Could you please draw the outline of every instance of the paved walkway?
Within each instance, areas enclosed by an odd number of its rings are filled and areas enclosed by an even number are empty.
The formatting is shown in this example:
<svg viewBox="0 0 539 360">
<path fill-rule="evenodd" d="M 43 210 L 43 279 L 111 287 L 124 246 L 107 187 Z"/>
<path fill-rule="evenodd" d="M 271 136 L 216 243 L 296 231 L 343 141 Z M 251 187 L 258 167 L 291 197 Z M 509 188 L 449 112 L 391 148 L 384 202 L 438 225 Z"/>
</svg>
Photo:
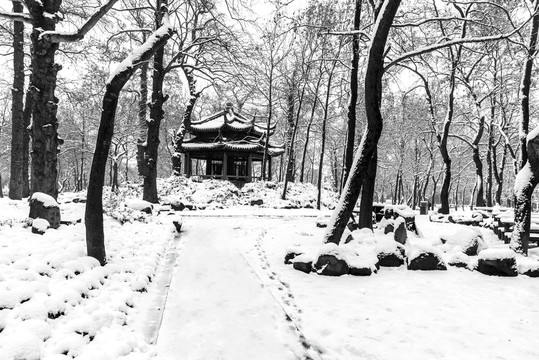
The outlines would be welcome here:
<svg viewBox="0 0 539 360">
<path fill-rule="evenodd" d="M 239 224 L 246 219 L 200 219 L 190 219 L 182 239 L 184 245 L 180 252 L 173 272 L 171 285 L 157 342 L 158 359 L 215 360 L 213 359 L 248 360 L 259 359 L 284 360 L 297 358 L 293 352 L 298 352 L 297 340 L 285 319 L 285 315 L 270 293 L 263 286 L 235 245 L 247 234 L 239 230 Z"/>
</svg>

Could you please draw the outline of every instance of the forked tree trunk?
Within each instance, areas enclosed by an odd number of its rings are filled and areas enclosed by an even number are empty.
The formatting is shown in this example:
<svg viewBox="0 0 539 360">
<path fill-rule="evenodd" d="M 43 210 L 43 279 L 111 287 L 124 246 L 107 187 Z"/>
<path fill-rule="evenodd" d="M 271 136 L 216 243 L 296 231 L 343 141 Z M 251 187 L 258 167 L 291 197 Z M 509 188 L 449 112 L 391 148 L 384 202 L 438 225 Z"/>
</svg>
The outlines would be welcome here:
<svg viewBox="0 0 539 360">
<path fill-rule="evenodd" d="M 332 215 L 325 237 L 325 242 L 339 243 L 360 193 L 368 166 L 376 150 L 383 126 L 383 121 L 380 110 L 382 87 L 382 78 L 384 70 L 383 60 L 385 47 L 389 31 L 393 22 L 394 17 L 400 5 L 400 0 L 386 0 L 381 7 L 371 38 L 371 43 L 368 54 L 368 60 L 365 78 L 365 102 L 367 118 L 367 126 L 353 163 L 350 173 L 339 202 Z"/>
<path fill-rule="evenodd" d="M 101 118 L 91 169 L 89 184 L 87 192 L 87 200 L 85 214 L 86 238 L 88 256 L 96 258 L 103 266 L 106 262 L 106 255 L 104 243 L 103 214 L 103 208 L 102 199 L 106 165 L 114 129 L 114 125 L 119 95 L 123 87 L 143 61 L 147 61 L 157 50 L 163 46 L 172 34 L 172 28 L 167 20 L 164 25 L 160 28 L 140 47 L 133 52 L 131 59 L 128 58 L 118 66 L 123 70 L 114 75 L 111 80 L 107 83 L 106 90 L 103 100 Z"/>
<path fill-rule="evenodd" d="M 12 92 L 12 114 L 11 149 L 9 198 L 19 200 L 23 198 L 23 186 L 24 182 L 23 175 L 23 157 L 24 135 L 25 132 L 23 116 L 24 112 L 24 106 L 23 102 L 25 77 L 24 72 L 24 26 L 23 22 L 15 21 L 13 24 L 13 62 L 14 74 Z M 23 8 L 22 3 L 13 0 L 13 13 L 23 13 Z"/>
<path fill-rule="evenodd" d="M 532 209 L 531 202 L 531 198 L 534 190 L 539 181 L 539 127 L 538 127 L 528 134 L 527 141 L 527 150 L 528 160 L 524 166 L 519 172 L 515 180 L 514 190 L 514 228 L 511 239 L 510 247 L 517 252 L 527 255 L 528 253 L 529 234 L 531 221 L 531 213 Z"/>
</svg>

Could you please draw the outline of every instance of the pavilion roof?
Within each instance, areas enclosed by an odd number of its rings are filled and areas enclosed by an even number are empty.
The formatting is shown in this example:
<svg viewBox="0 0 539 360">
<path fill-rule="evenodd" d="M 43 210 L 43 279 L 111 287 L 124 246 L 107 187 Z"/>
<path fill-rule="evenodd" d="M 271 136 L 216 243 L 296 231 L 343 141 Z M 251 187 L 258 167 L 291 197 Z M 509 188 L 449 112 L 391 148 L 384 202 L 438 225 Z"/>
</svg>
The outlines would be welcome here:
<svg viewBox="0 0 539 360">
<path fill-rule="evenodd" d="M 188 130 L 194 134 L 199 133 L 221 132 L 224 130 L 229 130 L 235 132 L 249 133 L 255 135 L 265 135 L 267 132 L 267 123 L 263 121 L 257 121 L 257 119 L 263 119 L 263 118 L 255 116 L 249 119 L 234 110 L 232 106 L 227 106 L 225 109 L 209 116 L 198 121 L 192 121 Z M 269 125 L 269 134 L 271 135 L 275 132 L 276 125 L 275 123 Z"/>
</svg>

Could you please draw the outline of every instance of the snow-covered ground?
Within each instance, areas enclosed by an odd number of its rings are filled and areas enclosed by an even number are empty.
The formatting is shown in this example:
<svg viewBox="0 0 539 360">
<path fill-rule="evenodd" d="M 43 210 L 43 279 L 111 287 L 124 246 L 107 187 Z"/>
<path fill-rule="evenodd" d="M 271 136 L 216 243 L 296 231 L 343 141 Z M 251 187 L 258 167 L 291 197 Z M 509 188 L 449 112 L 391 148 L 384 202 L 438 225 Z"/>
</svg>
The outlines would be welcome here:
<svg viewBox="0 0 539 360">
<path fill-rule="evenodd" d="M 533 340 L 539 329 L 539 310 L 534 306 L 539 293 L 539 280 L 522 275 L 511 278 L 485 276 L 476 271 L 451 267 L 446 271 L 410 271 L 405 268 L 380 268 L 377 274 L 366 277 L 349 276 L 329 277 L 302 273 L 283 263 L 284 255 L 291 246 L 319 248 L 324 230 L 316 227 L 316 217 L 330 215 L 328 210 L 299 209 L 287 210 L 275 206 L 277 197 L 267 190 L 263 206 L 240 206 L 248 201 L 235 194 L 233 208 L 218 209 L 232 198 L 214 196 L 227 193 L 218 188 L 205 197 L 220 205 L 208 210 L 142 215 L 123 210 L 122 200 L 112 199 L 107 202 L 108 211 L 118 219 L 106 217 L 105 228 L 108 263 L 104 268 L 85 255 L 84 224 L 63 225 L 42 235 L 33 234 L 25 224 L 28 208 L 27 202 L 0 199 L 0 359 L 164 359 L 269 359 L 482 359 L 539 359 L 539 344 Z M 437 239 L 442 233 L 461 232 L 463 228 L 453 224 L 430 223 L 426 217 L 419 217 L 417 222 L 423 237 Z M 63 219 L 83 218 L 84 204 L 69 202 L 60 198 Z M 489 229 L 481 229 L 485 241 L 492 247 L 506 248 Z M 183 218 L 183 233 L 177 237 L 172 222 L 180 213 Z M 307 203 L 312 193 L 305 190 L 301 202 Z M 539 259 L 539 250 L 531 249 L 530 258 Z M 178 195 L 185 200 L 197 191 Z M 174 196 L 173 186 L 164 196 Z M 246 199 L 256 196 L 245 192 Z"/>
</svg>

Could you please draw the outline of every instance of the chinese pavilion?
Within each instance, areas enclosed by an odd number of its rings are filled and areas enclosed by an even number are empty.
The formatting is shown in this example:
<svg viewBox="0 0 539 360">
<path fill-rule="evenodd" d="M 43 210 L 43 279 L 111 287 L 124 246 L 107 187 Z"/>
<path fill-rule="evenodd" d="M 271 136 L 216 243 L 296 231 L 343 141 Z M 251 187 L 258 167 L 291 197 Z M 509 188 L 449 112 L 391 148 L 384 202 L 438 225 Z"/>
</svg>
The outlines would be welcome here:
<svg viewBox="0 0 539 360">
<path fill-rule="evenodd" d="M 263 177 L 261 173 L 266 141 L 268 134 L 266 123 L 256 121 L 257 117 L 253 116 L 250 120 L 235 111 L 231 103 L 226 103 L 224 110 L 197 121 L 193 121 L 186 126 L 187 133 L 178 148 L 179 152 L 184 154 L 183 169 L 184 175 L 188 177 L 195 175 L 208 178 L 224 179 L 240 183 L 250 182 L 254 179 Z M 272 157 L 284 154 L 284 146 L 268 143 L 267 171 L 271 172 Z M 275 132 L 275 124 L 271 124 L 269 128 L 269 137 Z"/>
</svg>

